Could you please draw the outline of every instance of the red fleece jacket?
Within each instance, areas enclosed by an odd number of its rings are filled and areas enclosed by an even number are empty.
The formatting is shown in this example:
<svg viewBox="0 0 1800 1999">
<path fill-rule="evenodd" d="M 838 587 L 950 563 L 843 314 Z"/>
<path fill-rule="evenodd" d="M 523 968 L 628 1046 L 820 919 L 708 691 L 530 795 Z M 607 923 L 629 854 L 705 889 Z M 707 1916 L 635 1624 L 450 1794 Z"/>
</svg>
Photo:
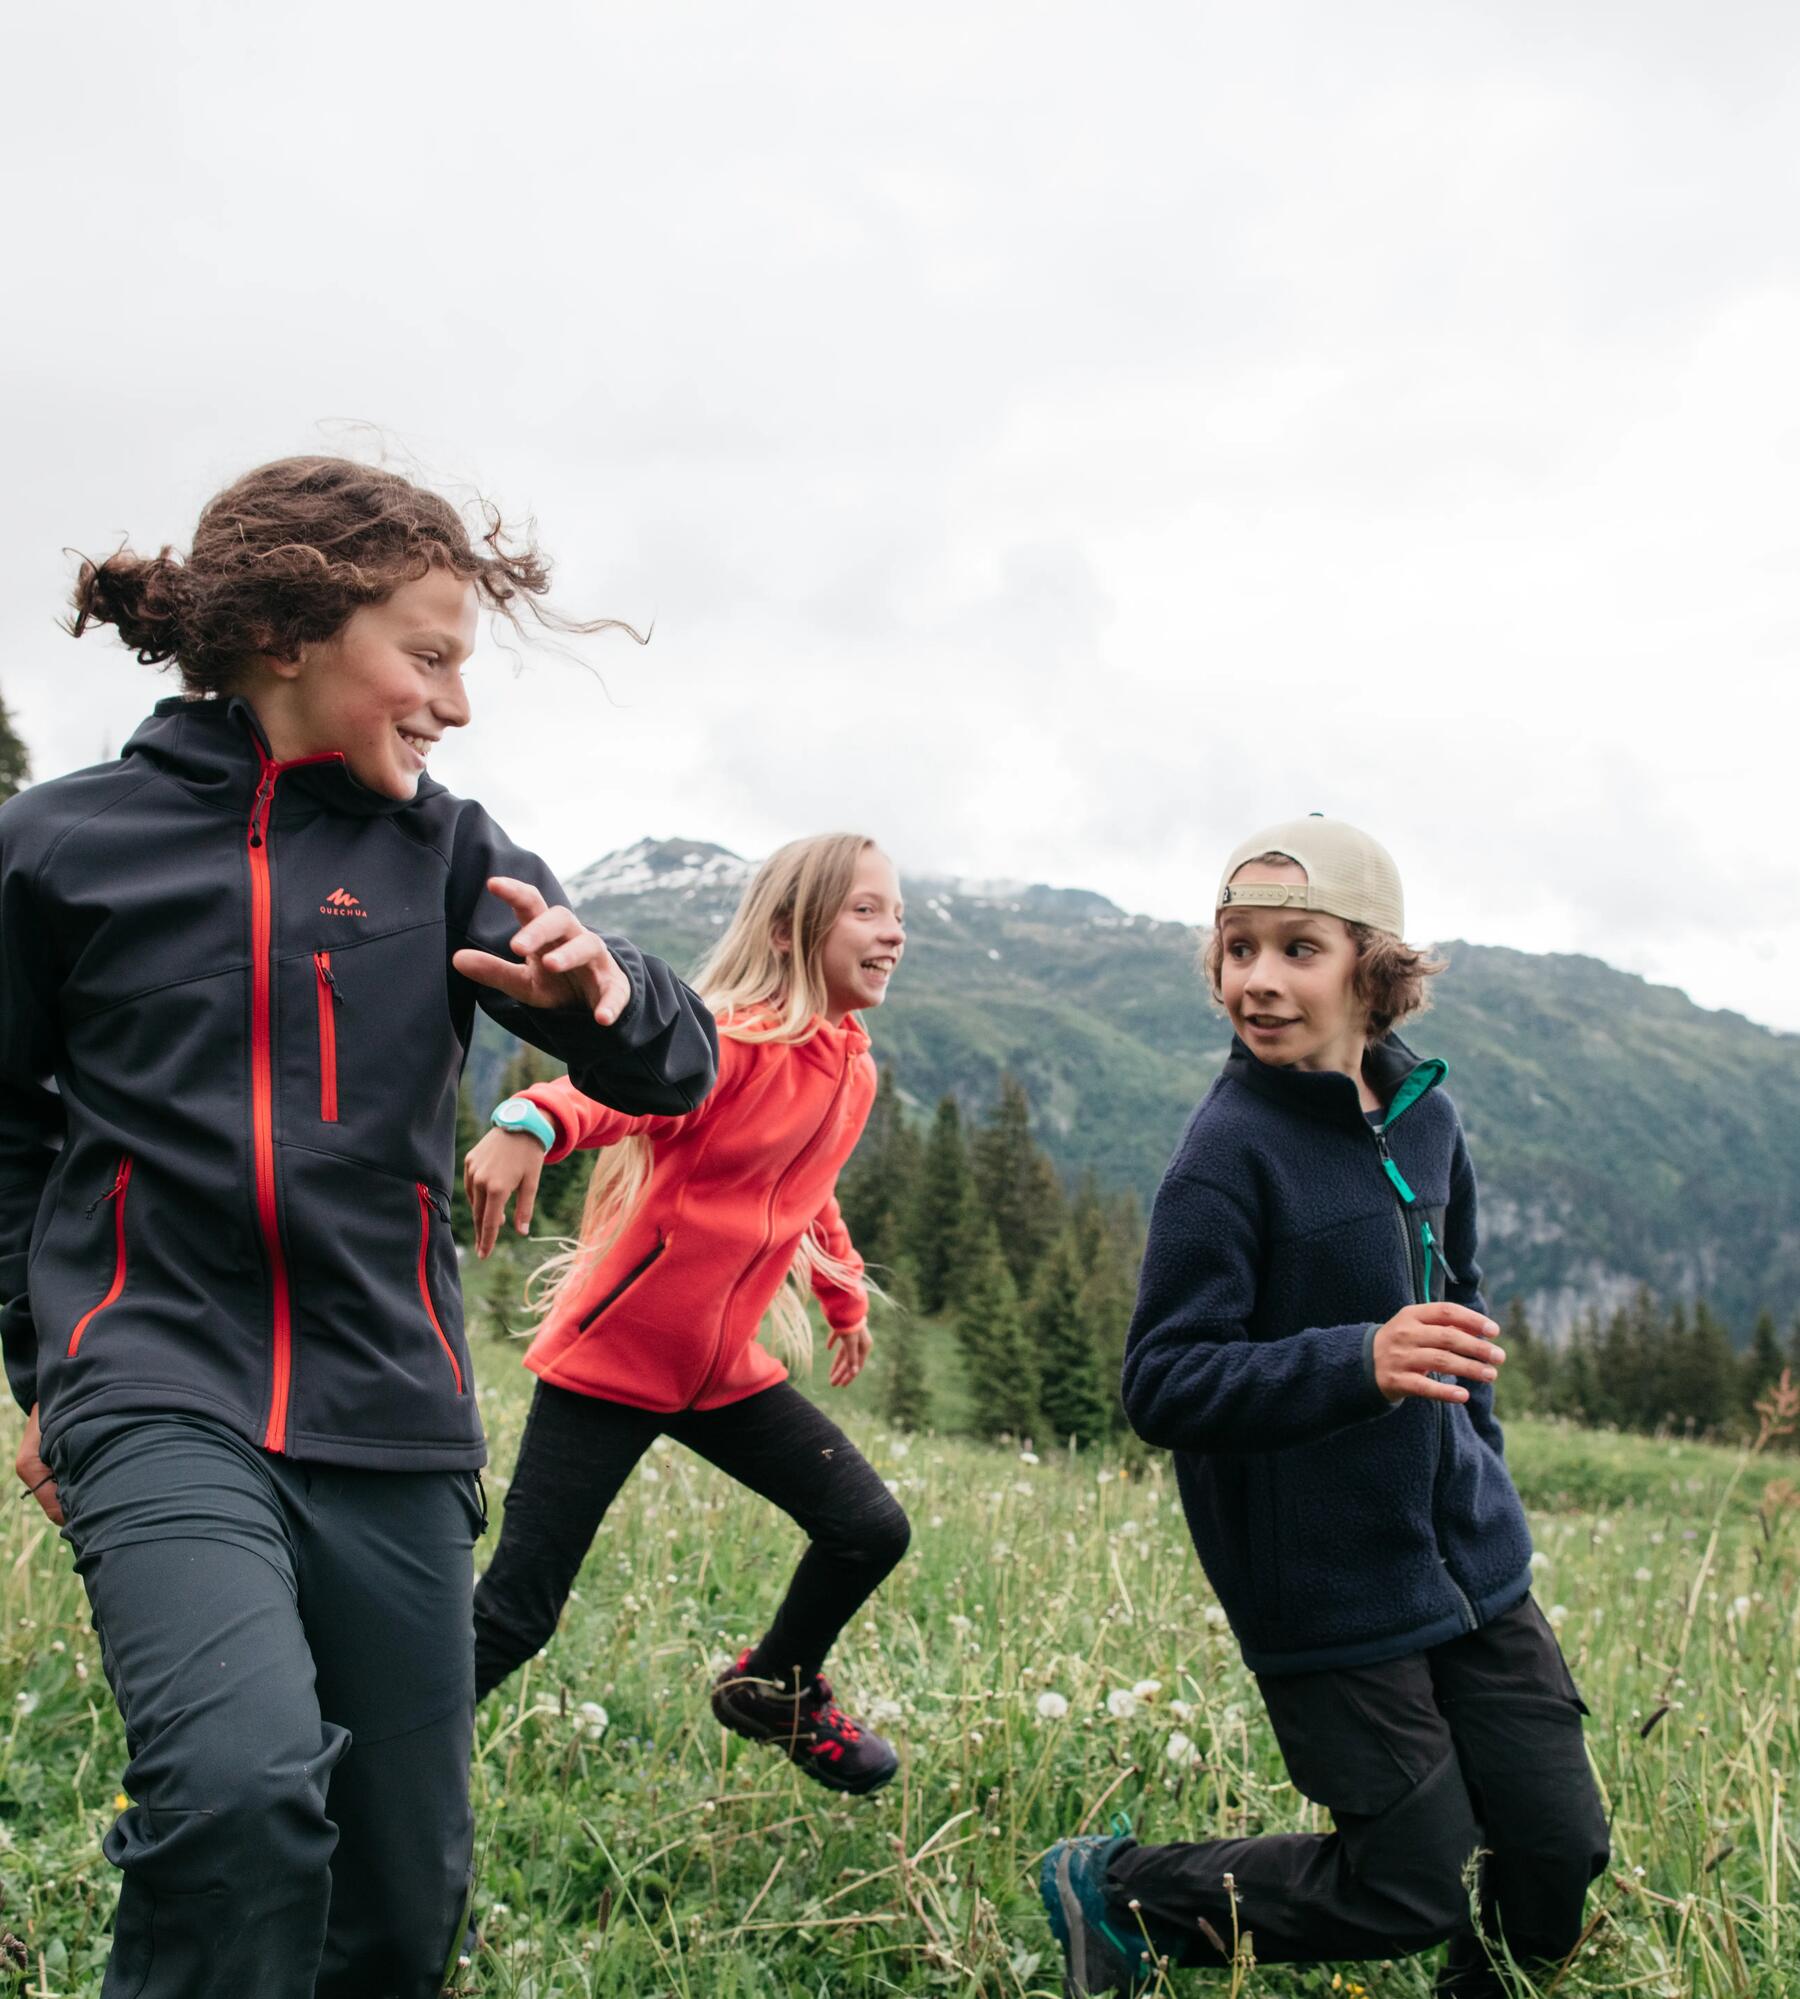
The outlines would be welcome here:
<svg viewBox="0 0 1800 1999">
<path fill-rule="evenodd" d="M 524 1360 L 543 1379 L 567 1389 L 657 1411 L 720 1407 L 785 1379 L 786 1369 L 755 1340 L 759 1326 L 809 1227 L 834 1257 L 862 1271 L 832 1190 L 866 1123 L 877 1083 L 866 1032 L 853 1014 L 835 1029 L 818 1017 L 806 1042 L 751 1044 L 720 1035 L 719 1081 L 699 1107 L 681 1116 L 631 1116 L 584 1097 L 566 1078 L 524 1092 L 558 1128 L 549 1161 L 639 1135 L 652 1141 L 649 1188 L 613 1245 L 578 1288 L 558 1299 Z M 832 1327 L 851 1328 L 867 1317 L 867 1290 L 859 1283 L 815 1286 Z"/>
</svg>

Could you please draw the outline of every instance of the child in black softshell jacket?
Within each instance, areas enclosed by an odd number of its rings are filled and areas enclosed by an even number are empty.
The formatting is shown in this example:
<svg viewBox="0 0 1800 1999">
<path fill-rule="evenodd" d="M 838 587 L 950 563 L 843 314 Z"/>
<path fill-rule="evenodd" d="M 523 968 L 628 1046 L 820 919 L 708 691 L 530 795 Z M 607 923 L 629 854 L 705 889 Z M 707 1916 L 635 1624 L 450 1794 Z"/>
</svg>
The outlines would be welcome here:
<svg viewBox="0 0 1800 1999">
<path fill-rule="evenodd" d="M 1192 1119 L 1158 1193 L 1125 1364 L 1122 1396 L 1135 1430 L 1171 1452 L 1196 1549 L 1262 1691 L 1294 1787 L 1333 1813 L 1334 1831 L 1141 1846 L 1124 1835 L 1059 1841 L 1043 1865 L 1043 1894 L 1075 1995 L 1147 1988 L 1157 1963 L 1221 1965 L 1245 1937 L 1259 1963 L 1379 1959 L 1450 1943 L 1437 1990 L 1464 1999 L 1500 1999 L 1505 1958 L 1542 1970 L 1576 1945 L 1587 1887 L 1608 1857 L 1607 1827 L 1583 1747 L 1580 1699 L 1547 1622 L 1529 1595 L 1532 1547 L 1493 1409 L 1493 1383 L 1504 1358 L 1478 1289 L 1475 1174 L 1439 1060 L 1420 1061 L 1390 1029 L 1421 1005 L 1432 964 L 1403 944 L 1400 880 L 1386 851 L 1355 829 L 1314 816 L 1255 835 L 1227 863 L 1206 970 L 1237 1031 L 1226 1066 Z"/>
<path fill-rule="evenodd" d="M 451 506 L 392 474 L 326 458 L 263 466 L 207 506 L 187 561 L 122 554 L 82 569 L 74 628 L 109 622 L 144 658 L 176 660 L 188 693 L 161 703 L 115 762 L 35 787 L 0 809 L 0 1290 L 7 1378 L 29 1421 L 18 1469 L 74 1548 L 131 1748 L 126 1808 L 104 1842 L 124 1877 L 105 1994 L 179 1999 L 436 1993 L 461 1932 L 470 1868 L 471 1547 L 482 1525 L 482 1445 L 447 1219 L 457 1088 L 477 1006 L 568 1064 L 581 1089 L 626 1111 L 680 1115 L 710 1088 L 717 1049 L 709 1014 L 663 965 L 581 927 L 545 867 L 423 773 L 435 741 L 470 718 L 461 678 L 482 601 L 505 609 L 545 588 L 542 560 L 470 538 Z"/>
</svg>

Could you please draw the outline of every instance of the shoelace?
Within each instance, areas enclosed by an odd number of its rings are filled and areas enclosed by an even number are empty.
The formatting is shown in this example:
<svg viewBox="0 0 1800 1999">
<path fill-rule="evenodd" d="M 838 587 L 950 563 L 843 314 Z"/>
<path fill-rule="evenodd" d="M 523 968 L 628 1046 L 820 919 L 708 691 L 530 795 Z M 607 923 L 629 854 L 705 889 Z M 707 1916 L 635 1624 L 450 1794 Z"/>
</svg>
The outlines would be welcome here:
<svg viewBox="0 0 1800 1999">
<path fill-rule="evenodd" d="M 849 1742 L 859 1741 L 861 1730 L 843 1712 L 836 1702 L 830 1684 L 821 1675 L 814 1680 L 817 1691 L 817 1702 L 812 1711 L 812 1719 L 815 1725 L 836 1728 Z"/>
</svg>

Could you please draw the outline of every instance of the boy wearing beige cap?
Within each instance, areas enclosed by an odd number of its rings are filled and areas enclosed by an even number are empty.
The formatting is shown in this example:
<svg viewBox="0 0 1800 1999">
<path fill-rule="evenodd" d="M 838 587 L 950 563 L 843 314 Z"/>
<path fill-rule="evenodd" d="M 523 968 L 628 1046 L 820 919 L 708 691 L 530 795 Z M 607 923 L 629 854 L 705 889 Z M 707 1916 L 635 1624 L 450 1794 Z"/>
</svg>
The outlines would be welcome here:
<svg viewBox="0 0 1800 1999">
<path fill-rule="evenodd" d="M 1147 1846 L 1123 1836 L 1060 1841 L 1045 1860 L 1040 1887 L 1067 1960 L 1070 1998 L 1146 1986 L 1155 1960 L 1218 1966 L 1246 1934 L 1260 1963 L 1381 1959 L 1450 1943 L 1436 1989 L 1457 1999 L 1501 1999 L 1496 1960 L 1543 1966 L 1575 1946 L 1587 1887 L 1608 1858 L 1607 1827 L 1582 1743 L 1582 1702 L 1530 1589 L 1530 1535 L 1505 1463 L 1492 1386 L 1504 1357 L 1478 1288 L 1475 1178 L 1440 1060 L 1419 1060 L 1392 1030 L 1421 1007 L 1436 964 L 1404 943 L 1402 885 L 1391 857 L 1365 832 L 1316 816 L 1258 832 L 1227 860 L 1204 966 L 1236 1032 L 1226 1065 L 1191 1120 L 1157 1197 L 1123 1375 L 1124 1406 L 1140 1436 L 1170 1450 L 1195 1547 L 1261 1690 L 1296 1790 L 1331 1811 L 1335 1830 Z"/>
</svg>

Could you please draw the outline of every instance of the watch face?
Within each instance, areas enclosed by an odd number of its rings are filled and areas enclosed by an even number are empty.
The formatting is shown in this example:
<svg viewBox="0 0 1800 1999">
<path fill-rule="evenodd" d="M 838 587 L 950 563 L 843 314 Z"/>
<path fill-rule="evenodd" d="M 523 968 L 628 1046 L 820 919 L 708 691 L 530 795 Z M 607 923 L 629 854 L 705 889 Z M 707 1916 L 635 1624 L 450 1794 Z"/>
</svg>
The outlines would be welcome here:
<svg viewBox="0 0 1800 1999">
<path fill-rule="evenodd" d="M 523 1125 L 527 1114 L 519 1106 L 509 1105 L 501 1108 L 495 1115 L 495 1122 L 507 1128 L 518 1128 Z"/>
</svg>

